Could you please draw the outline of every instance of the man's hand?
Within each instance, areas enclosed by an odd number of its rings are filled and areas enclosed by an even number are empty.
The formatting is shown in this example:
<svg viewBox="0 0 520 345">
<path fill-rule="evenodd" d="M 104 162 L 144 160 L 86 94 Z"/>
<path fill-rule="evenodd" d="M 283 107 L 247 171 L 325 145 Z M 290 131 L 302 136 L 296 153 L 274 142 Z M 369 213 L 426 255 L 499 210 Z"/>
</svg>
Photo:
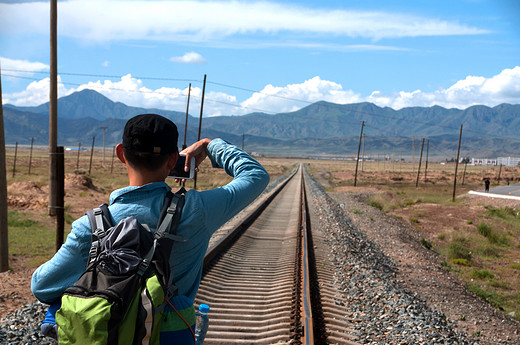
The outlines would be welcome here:
<svg viewBox="0 0 520 345">
<path fill-rule="evenodd" d="M 198 167 L 207 156 L 206 149 L 211 140 L 207 138 L 205 138 L 193 144 L 180 152 L 182 154 L 186 154 L 186 161 L 184 169 L 187 173 L 189 170 L 189 165 L 191 161 L 192 157 L 195 157 L 195 171 L 197 172 L 199 171 Z"/>
</svg>

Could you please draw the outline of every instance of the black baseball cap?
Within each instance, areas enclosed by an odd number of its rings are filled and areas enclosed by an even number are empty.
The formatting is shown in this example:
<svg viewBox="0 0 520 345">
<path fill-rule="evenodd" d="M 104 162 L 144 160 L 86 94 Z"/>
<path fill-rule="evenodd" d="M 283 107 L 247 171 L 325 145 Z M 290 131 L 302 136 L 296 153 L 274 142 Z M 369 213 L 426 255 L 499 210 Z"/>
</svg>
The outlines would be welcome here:
<svg viewBox="0 0 520 345">
<path fill-rule="evenodd" d="M 132 118 L 126 123 L 123 134 L 123 139 L 122 143 L 124 148 L 136 152 L 147 153 L 166 154 L 178 152 L 177 142 L 178 140 L 178 133 L 177 126 L 170 120 L 158 114 L 141 114 Z"/>
</svg>

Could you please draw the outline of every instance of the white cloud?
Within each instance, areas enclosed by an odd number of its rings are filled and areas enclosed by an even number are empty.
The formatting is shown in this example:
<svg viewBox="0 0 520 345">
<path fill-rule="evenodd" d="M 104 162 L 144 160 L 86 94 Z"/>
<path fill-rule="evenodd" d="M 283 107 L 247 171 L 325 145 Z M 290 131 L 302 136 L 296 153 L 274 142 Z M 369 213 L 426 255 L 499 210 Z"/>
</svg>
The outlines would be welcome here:
<svg viewBox="0 0 520 345">
<path fill-rule="evenodd" d="M 102 64 L 103 67 L 109 67 L 110 63 L 107 59 L 106 62 L 105 60 Z"/>
<path fill-rule="evenodd" d="M 4 57 L 0 57 L 0 62 L 2 71 L 3 71 L 2 75 L 26 76 L 35 74 L 29 72 L 38 72 L 51 70 L 50 69 L 49 65 L 39 62 L 34 62 L 23 60 L 12 59 Z"/>
<path fill-rule="evenodd" d="M 489 31 L 440 19 L 398 13 L 305 7 L 266 1 L 245 2 L 237 1 L 170 1 L 74 0 L 59 2 L 58 10 L 60 18 L 58 26 L 59 34 L 77 39 L 103 42 L 118 40 L 159 40 L 201 42 L 210 43 L 239 35 L 285 33 L 304 33 L 350 37 L 360 37 L 375 40 L 384 38 L 483 34 Z M 0 11 L 3 15 L 0 32 L 9 34 L 18 33 L 40 33 L 48 31 L 49 4 L 45 2 L 0 4 Z"/>
<path fill-rule="evenodd" d="M 259 92 L 253 93 L 249 98 L 240 102 L 235 95 L 212 90 L 206 90 L 203 116 L 238 115 L 254 112 L 278 113 L 294 111 L 321 100 L 339 104 L 355 103 L 365 101 L 397 109 L 415 106 L 427 107 L 437 105 L 448 108 L 464 109 L 473 105 L 495 106 L 502 103 L 518 104 L 520 99 L 520 65 L 510 69 L 505 69 L 498 74 L 489 78 L 478 76 L 469 76 L 446 89 L 441 89 L 431 92 L 424 92 L 420 90 L 402 91 L 388 95 L 376 90 L 365 97 L 351 90 L 344 90 L 341 84 L 331 81 L 323 80 L 318 76 L 297 84 L 282 86 L 267 85 Z M 145 86 L 142 80 L 135 78 L 128 74 L 117 81 L 105 80 L 93 81 L 75 88 L 66 88 L 59 77 L 58 97 L 62 97 L 85 88 L 96 90 L 112 100 L 122 102 L 130 106 L 185 111 L 188 89 L 162 87 L 154 90 Z M 49 78 L 30 83 L 24 91 L 3 95 L 3 102 L 21 106 L 35 106 L 49 101 Z M 200 104 L 202 92 L 201 87 L 191 87 L 190 114 L 197 116 L 200 112 Z"/>
<path fill-rule="evenodd" d="M 205 64 L 206 60 L 199 54 L 195 52 L 189 52 L 182 55 L 184 56 L 180 56 L 169 58 L 173 62 L 187 64 Z"/>
<path fill-rule="evenodd" d="M 378 91 L 373 92 L 366 100 L 381 106 L 388 106 L 395 109 L 414 106 L 423 106 L 427 107 L 437 105 L 448 108 L 456 108 L 463 109 L 475 105 L 482 105 L 495 106 L 502 103 L 518 104 L 520 100 L 520 65 L 510 69 L 505 69 L 497 75 L 487 78 L 480 76 L 467 76 L 465 79 L 458 81 L 447 89 L 440 89 L 433 92 L 423 92 L 420 90 L 409 92 L 402 91 L 398 93 L 390 95 L 385 95 Z"/>
<path fill-rule="evenodd" d="M 291 84 L 284 87 L 277 87 L 269 85 L 259 92 L 255 93 L 248 99 L 241 103 L 246 112 L 258 111 L 272 112 L 288 112 L 297 110 L 309 104 L 323 100 L 340 104 L 353 103 L 361 101 L 361 97 L 350 90 L 343 90 L 341 85 L 331 81 L 322 80 L 319 75 L 300 84 Z"/>
<path fill-rule="evenodd" d="M 44 79 L 37 81 L 32 82 L 27 86 L 25 90 L 18 92 L 3 95 L 3 103 L 8 104 L 19 106 L 36 106 L 44 103 L 49 102 L 50 97 L 49 93 L 50 85 L 50 78 L 44 78 Z M 62 97 L 67 95 L 73 92 L 73 90 L 67 90 L 61 81 L 61 79 L 58 75 L 58 97 Z"/>
</svg>

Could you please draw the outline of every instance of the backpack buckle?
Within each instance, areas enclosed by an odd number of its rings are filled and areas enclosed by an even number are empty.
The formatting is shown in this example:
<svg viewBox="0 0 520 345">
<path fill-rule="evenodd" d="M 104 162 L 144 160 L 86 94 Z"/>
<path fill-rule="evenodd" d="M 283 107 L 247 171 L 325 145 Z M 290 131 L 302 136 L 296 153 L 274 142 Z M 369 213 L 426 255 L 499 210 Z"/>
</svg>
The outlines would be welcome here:
<svg viewBox="0 0 520 345">
<path fill-rule="evenodd" d="M 93 233 L 97 238 L 101 239 L 106 235 L 106 231 L 105 230 L 101 228 L 97 228 Z"/>
<path fill-rule="evenodd" d="M 99 245 L 99 241 L 93 241 L 91 247 L 89 251 L 89 258 L 90 258 L 89 262 L 93 262 L 95 259 L 98 253 Z"/>
</svg>

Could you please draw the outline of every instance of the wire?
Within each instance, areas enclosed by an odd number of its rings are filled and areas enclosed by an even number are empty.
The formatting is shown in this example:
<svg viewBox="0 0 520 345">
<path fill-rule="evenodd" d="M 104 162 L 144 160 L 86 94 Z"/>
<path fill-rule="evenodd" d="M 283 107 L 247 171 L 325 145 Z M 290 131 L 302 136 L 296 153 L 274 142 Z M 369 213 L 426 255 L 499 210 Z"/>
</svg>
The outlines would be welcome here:
<svg viewBox="0 0 520 345">
<path fill-rule="evenodd" d="M 171 81 L 194 82 L 202 83 L 202 81 L 198 80 L 189 79 L 171 78 L 157 77 L 153 77 L 133 76 L 133 78 L 141 79 L 146 80 Z M 61 75 L 91 77 L 105 78 L 120 79 L 123 77 L 121 76 L 112 75 L 96 74 L 74 73 L 62 72 L 58 73 Z M 49 74 L 49 72 L 37 71 L 20 70 L 14 69 L 2 69 L 3 71 L 23 73 L 40 74 Z"/>
</svg>

